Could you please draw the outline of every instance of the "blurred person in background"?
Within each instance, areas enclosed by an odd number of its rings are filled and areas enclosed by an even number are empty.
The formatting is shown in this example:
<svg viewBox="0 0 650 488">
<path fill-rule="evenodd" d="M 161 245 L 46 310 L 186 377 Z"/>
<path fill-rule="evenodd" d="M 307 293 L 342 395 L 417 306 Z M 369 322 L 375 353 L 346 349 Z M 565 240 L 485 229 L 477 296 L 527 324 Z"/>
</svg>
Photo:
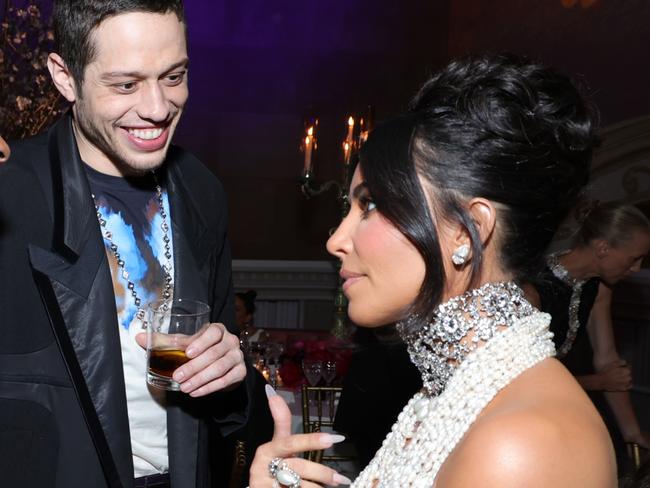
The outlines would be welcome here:
<svg viewBox="0 0 650 488">
<path fill-rule="evenodd" d="M 549 255 L 546 268 L 533 284 L 525 287 L 529 300 L 552 317 L 550 328 L 553 333 L 558 357 L 587 392 L 604 419 L 615 446 L 620 475 L 631 466 L 625 443 L 634 443 L 645 449 L 650 448 L 650 436 L 641 430 L 628 390 L 632 387 L 632 375 L 630 367 L 619 355 L 615 344 L 611 308 L 613 286 L 622 279 L 640 270 L 642 262 L 650 250 L 650 221 L 637 207 L 613 203 L 603 204 L 594 203 L 580 213 L 579 226 L 570 249 Z"/>
</svg>

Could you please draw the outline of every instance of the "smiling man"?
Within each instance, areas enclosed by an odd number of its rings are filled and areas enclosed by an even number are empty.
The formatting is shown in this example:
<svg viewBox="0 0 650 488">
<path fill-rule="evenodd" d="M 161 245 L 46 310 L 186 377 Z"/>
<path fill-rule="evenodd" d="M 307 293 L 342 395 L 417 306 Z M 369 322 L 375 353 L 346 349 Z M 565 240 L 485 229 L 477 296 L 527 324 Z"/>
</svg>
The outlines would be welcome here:
<svg viewBox="0 0 650 488">
<path fill-rule="evenodd" d="M 59 0 L 54 9 L 57 51 L 49 56 L 48 65 L 54 84 L 72 107 L 46 134 L 12 144 L 12 160 L 0 167 L 0 423 L 0 452 L 13 454 L 0 459 L 3 485 L 24 487 L 209 487 L 213 482 L 213 469 L 227 469 L 207 453 L 223 436 L 245 422 L 247 406 L 246 369 L 235 331 L 229 245 L 226 238 L 227 211 L 224 192 L 218 181 L 195 157 L 170 143 L 188 98 L 188 61 L 183 7 L 181 0 Z M 211 324 L 188 346 L 189 361 L 172 373 L 182 391 L 170 393 L 146 385 L 143 323 L 146 302 L 170 297 L 203 300 L 211 306 Z"/>
</svg>

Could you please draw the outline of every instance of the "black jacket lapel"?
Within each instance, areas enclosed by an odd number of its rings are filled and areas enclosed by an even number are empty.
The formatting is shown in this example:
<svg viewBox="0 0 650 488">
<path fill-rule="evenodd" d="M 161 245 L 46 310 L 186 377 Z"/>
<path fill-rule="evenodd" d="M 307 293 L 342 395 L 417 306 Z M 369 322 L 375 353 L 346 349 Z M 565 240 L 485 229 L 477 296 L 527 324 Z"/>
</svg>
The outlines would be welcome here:
<svg viewBox="0 0 650 488">
<path fill-rule="evenodd" d="M 48 308 L 48 312 L 71 375 L 96 447 L 101 458 L 110 486 L 132 486 L 133 474 L 130 439 L 125 433 L 129 432 L 116 309 L 110 273 L 91 195 L 72 131 L 71 119 L 68 115 L 55 125 L 50 133 L 49 148 L 54 185 L 51 195 L 55 233 L 52 251 L 30 246 L 31 264 L 38 275 L 39 288 Z"/>
</svg>

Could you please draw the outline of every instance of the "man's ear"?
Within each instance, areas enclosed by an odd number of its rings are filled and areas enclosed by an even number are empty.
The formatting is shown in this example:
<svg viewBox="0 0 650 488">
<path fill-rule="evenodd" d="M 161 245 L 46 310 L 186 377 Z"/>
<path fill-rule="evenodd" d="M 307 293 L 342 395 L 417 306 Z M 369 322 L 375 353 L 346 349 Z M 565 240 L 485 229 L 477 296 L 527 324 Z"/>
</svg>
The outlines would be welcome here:
<svg viewBox="0 0 650 488">
<path fill-rule="evenodd" d="M 468 203 L 468 210 L 470 215 L 474 221 L 482 243 L 484 247 L 492 236 L 496 225 L 496 215 L 497 211 L 494 205 L 490 200 L 483 198 L 473 198 Z"/>
<path fill-rule="evenodd" d="M 49 53 L 47 61 L 47 66 L 54 84 L 60 93 L 71 103 L 75 102 L 78 97 L 77 94 L 77 88 L 74 80 L 63 59 L 57 53 Z"/>
</svg>

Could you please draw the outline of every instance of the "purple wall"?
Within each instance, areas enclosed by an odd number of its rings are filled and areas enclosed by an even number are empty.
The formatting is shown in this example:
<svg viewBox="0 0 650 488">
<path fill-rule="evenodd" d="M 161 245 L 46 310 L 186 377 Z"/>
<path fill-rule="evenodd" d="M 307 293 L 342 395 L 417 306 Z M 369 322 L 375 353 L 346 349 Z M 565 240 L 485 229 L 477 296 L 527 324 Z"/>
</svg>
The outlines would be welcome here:
<svg viewBox="0 0 650 488">
<path fill-rule="evenodd" d="M 311 110 L 320 117 L 318 158 L 316 162 L 316 178 L 321 181 L 338 176 L 341 169 L 340 143 L 345 133 L 347 115 L 372 103 L 376 108 L 377 118 L 384 118 L 400 111 L 430 71 L 446 59 L 447 2 L 380 2 L 369 0 L 332 1 L 197 0 L 185 2 L 190 30 L 190 101 L 176 140 L 196 153 L 223 181 L 229 194 L 231 209 L 230 237 L 235 258 L 278 259 L 320 259 L 328 257 L 323 247 L 329 230 L 339 222 L 339 210 L 333 192 L 307 201 L 301 194 L 297 182 L 302 166 L 303 157 L 298 150 L 302 131 L 303 116 Z"/>
<path fill-rule="evenodd" d="M 303 163 L 299 148 L 303 116 L 310 111 L 320 116 L 319 148 L 315 177 L 321 181 L 339 176 L 342 155 L 340 149 L 348 114 L 374 104 L 379 121 L 400 111 L 427 76 L 450 57 L 476 52 L 506 50 L 529 54 L 568 73 L 586 78 L 601 109 L 604 124 L 649 112 L 650 65 L 647 54 L 650 43 L 650 3 L 645 0 L 550 0 L 542 3 L 525 0 L 424 0 L 420 1 L 366 0 L 187 0 L 186 6 L 190 35 L 190 100 L 175 141 L 196 153 L 223 181 L 230 197 L 230 234 L 235 258 L 264 259 L 326 259 L 324 244 L 329 231 L 339 220 L 339 208 L 332 192 L 307 201 L 300 193 L 297 181 Z"/>
</svg>

